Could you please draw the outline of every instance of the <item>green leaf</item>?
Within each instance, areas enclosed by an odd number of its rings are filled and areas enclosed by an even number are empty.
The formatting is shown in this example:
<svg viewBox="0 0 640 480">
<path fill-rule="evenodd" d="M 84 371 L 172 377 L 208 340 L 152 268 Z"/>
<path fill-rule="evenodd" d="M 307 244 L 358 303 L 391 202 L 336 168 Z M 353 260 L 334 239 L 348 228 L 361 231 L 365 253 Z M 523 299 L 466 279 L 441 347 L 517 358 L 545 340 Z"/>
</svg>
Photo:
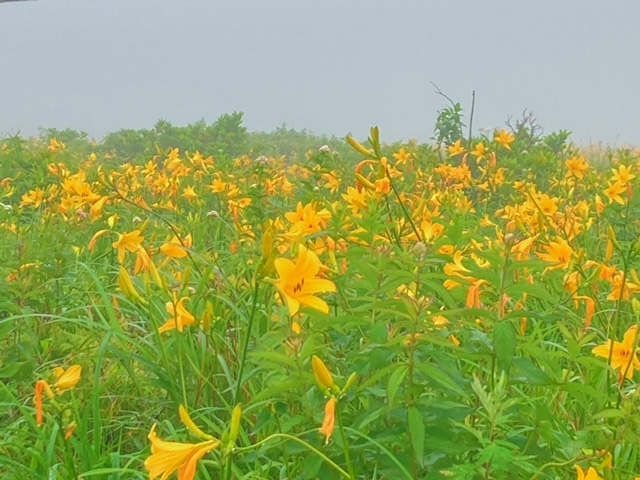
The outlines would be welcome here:
<svg viewBox="0 0 640 480">
<path fill-rule="evenodd" d="M 516 298 L 521 298 L 525 294 L 554 304 L 555 300 L 553 296 L 544 286 L 540 285 L 524 283 L 515 283 L 517 284 L 508 285 L 505 289 L 505 293 L 511 297 Z"/>
<path fill-rule="evenodd" d="M 396 395 L 400 386 L 404 380 L 408 371 L 408 366 L 404 364 L 401 365 L 392 372 L 389 378 L 387 390 L 388 406 L 390 410 L 393 405 Z"/>
<path fill-rule="evenodd" d="M 299 357 L 301 361 L 305 361 L 310 358 L 313 353 L 316 343 L 315 338 L 312 334 L 304 343 L 300 351 Z"/>
<path fill-rule="evenodd" d="M 547 385 L 555 383 L 552 378 L 547 375 L 544 371 L 527 358 L 519 357 L 515 357 L 513 362 L 523 376 L 523 383 L 527 383 L 537 385 Z M 516 382 L 520 380 L 515 378 L 512 380 Z"/>
<path fill-rule="evenodd" d="M 430 377 L 433 381 L 446 388 L 453 391 L 462 396 L 467 397 L 468 393 L 463 390 L 458 383 L 451 378 L 451 376 L 444 372 L 441 365 L 435 365 L 424 362 L 426 363 L 417 364 L 416 368 Z"/>
<path fill-rule="evenodd" d="M 615 409 L 611 408 L 612 409 L 606 409 L 599 412 L 593 415 L 593 419 L 595 420 L 599 419 L 620 418 L 624 417 L 627 413 L 619 409 Z"/>
<path fill-rule="evenodd" d="M 493 333 L 494 349 L 497 359 L 499 368 L 507 372 L 510 370 L 516 352 L 517 340 L 516 332 L 511 322 L 506 321 L 502 321 L 495 324 Z"/>
<path fill-rule="evenodd" d="M 369 331 L 369 339 L 371 343 L 378 344 L 382 344 L 386 343 L 388 339 L 388 335 L 389 331 L 386 324 L 382 322 L 378 322 L 371 327 Z"/>
<path fill-rule="evenodd" d="M 410 432 L 411 442 L 415 456 L 419 464 L 422 466 L 423 462 L 425 441 L 425 430 L 424 421 L 421 413 L 416 407 L 412 406 L 408 410 L 409 434 Z"/>
<path fill-rule="evenodd" d="M 256 363 L 264 365 L 264 362 L 260 361 L 268 361 L 270 365 L 274 366 L 277 365 L 277 366 L 295 368 L 297 367 L 295 360 L 284 354 L 278 352 L 272 351 L 260 351 L 256 352 L 252 352 L 251 357 Z"/>
</svg>

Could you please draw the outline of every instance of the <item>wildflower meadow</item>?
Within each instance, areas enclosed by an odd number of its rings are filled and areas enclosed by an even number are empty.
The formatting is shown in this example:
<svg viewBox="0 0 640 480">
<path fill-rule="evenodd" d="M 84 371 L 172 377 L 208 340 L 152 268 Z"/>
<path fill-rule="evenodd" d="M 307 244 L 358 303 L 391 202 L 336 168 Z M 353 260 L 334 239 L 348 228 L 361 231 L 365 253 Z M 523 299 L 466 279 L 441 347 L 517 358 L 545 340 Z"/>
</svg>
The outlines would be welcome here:
<svg viewBox="0 0 640 480">
<path fill-rule="evenodd" d="M 96 143 L 81 132 L 45 130 L 36 138 L 0 138 L 0 473 L 2 479 L 224 479 L 538 479 L 640 479 L 640 400 L 639 379 L 640 267 L 640 151 L 628 148 L 581 151 L 564 131 L 543 135 L 529 120 L 474 136 L 463 130 L 458 107 L 441 111 L 432 142 L 385 142 L 384 132 L 373 126 L 368 138 L 329 138 L 282 128 L 269 134 L 247 132 L 238 113 L 180 128 L 160 120 L 152 130 L 121 130 Z"/>
</svg>

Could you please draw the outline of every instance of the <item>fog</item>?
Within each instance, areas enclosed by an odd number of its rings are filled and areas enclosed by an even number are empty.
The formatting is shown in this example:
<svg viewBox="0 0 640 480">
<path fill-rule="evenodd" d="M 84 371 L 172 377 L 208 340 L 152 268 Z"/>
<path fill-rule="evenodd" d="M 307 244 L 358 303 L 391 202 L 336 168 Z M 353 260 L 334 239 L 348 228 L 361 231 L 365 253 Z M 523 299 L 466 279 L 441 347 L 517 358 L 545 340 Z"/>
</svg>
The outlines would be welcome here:
<svg viewBox="0 0 640 480">
<path fill-rule="evenodd" d="M 573 140 L 580 143 L 605 142 L 616 145 L 640 143 L 640 96 L 638 92 L 640 37 L 640 3 L 579 0 L 523 2 L 501 1 L 376 1 L 368 0 L 280 1 L 248 0 L 228 2 L 205 0 L 43 0 L 0 4 L 0 133 L 32 135 L 41 127 L 71 128 L 85 131 L 97 138 L 121 128 L 150 128 L 160 117 L 180 126 L 203 119 L 211 123 L 225 112 L 242 111 L 248 129 L 269 131 L 281 125 L 339 136 L 351 132 L 362 137 L 374 123 L 380 126 L 383 140 L 430 139 L 438 110 L 448 104 L 435 91 L 432 81 L 469 113 L 472 90 L 476 92 L 474 127 L 481 128 L 501 127 L 509 117 L 518 118 L 526 108 L 533 111 L 546 133 L 563 128 L 574 132 Z"/>
</svg>

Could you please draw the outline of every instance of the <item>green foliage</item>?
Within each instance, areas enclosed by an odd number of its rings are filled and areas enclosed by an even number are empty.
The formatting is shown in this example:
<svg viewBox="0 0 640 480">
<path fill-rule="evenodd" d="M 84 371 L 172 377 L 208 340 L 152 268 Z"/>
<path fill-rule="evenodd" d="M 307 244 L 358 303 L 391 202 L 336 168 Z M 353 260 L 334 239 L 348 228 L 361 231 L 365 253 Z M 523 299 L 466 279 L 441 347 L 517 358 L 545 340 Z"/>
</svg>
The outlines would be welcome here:
<svg viewBox="0 0 640 480">
<path fill-rule="evenodd" d="M 203 151 L 210 155 L 227 155 L 233 158 L 247 151 L 248 136 L 246 128 L 242 124 L 243 112 L 234 112 L 230 114 L 223 114 L 213 123 L 209 125 L 203 120 L 184 127 L 177 127 L 165 120 L 159 120 L 152 130 L 134 130 L 128 129 L 117 131 L 106 136 L 99 150 L 127 159 L 132 160 L 144 155 L 155 153 L 157 148 L 164 150 L 175 147 L 188 152 Z"/>
<path fill-rule="evenodd" d="M 531 116 L 514 124 L 506 141 L 481 136 L 464 145 L 469 153 L 482 141 L 487 154 L 442 160 L 433 145 L 384 144 L 376 127 L 364 144 L 284 128 L 268 133 L 248 133 L 237 111 L 208 125 L 203 121 L 181 128 L 161 120 L 150 130 L 122 130 L 94 146 L 82 132 L 46 130 L 39 139 L 0 139 L 0 476 L 8 478 L 149 478 L 145 470 L 151 426 L 162 440 L 188 444 L 207 443 L 179 413 L 179 405 L 186 407 L 194 425 L 222 443 L 199 462 L 197 478 L 575 479 L 575 465 L 595 468 L 606 480 L 634 478 L 640 469 L 640 401 L 635 372 L 626 380 L 608 359 L 594 355 L 594 347 L 620 341 L 640 320 L 639 242 L 640 199 L 631 194 L 640 180 L 627 177 L 618 202 L 609 190 L 618 181 L 607 166 L 590 165 L 577 177 L 566 160 L 579 156 L 564 131 L 542 137 Z M 303 246 L 317 253 L 321 265 L 310 280 L 297 278 L 289 294 L 329 279 L 336 287 L 317 294 L 329 311 L 306 304 L 291 316 L 281 282 Z M 436 142 L 451 145 L 462 138 L 461 106 L 457 103 L 439 112 Z M 82 365 L 82 376 L 74 387 L 60 392 L 54 368 Z M 639 173 L 636 151 L 615 151 L 617 177 Z M 33 388 L 44 379 L 56 393 L 43 399 L 43 425 L 38 425 Z M 323 360 L 334 384 L 328 387 L 314 378 L 313 356 Z M 335 425 L 330 435 L 319 431 L 333 404 Z M 144 236 L 140 244 L 117 249 L 125 234 Z M 549 261 L 553 245 L 563 241 L 572 249 Z M 179 317 L 183 329 L 159 330 Z"/>
<path fill-rule="evenodd" d="M 438 111 L 438 114 L 434 130 L 436 143 L 440 145 L 452 145 L 458 140 L 462 139 L 464 137 L 463 130 L 464 126 L 462 119 L 462 108 L 460 103 L 452 103 L 452 105 L 445 107 Z"/>
</svg>

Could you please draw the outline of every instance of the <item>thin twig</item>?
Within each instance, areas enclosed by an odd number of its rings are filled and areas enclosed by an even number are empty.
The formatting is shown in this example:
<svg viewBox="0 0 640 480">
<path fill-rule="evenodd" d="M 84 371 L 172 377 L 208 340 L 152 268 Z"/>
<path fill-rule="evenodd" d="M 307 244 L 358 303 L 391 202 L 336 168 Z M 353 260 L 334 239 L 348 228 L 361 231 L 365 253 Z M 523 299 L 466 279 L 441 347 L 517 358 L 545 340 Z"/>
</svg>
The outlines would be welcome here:
<svg viewBox="0 0 640 480">
<path fill-rule="evenodd" d="M 436 89 L 436 93 L 444 97 L 445 98 L 455 107 L 456 104 L 455 103 L 452 99 L 441 91 L 441 90 L 434 82 L 430 81 L 430 82 Z"/>
<path fill-rule="evenodd" d="M 472 100 L 470 116 L 469 124 L 468 143 L 467 147 L 470 149 L 471 148 L 472 132 L 473 119 L 474 115 L 475 101 L 475 90 L 473 90 L 472 93 Z"/>
</svg>

